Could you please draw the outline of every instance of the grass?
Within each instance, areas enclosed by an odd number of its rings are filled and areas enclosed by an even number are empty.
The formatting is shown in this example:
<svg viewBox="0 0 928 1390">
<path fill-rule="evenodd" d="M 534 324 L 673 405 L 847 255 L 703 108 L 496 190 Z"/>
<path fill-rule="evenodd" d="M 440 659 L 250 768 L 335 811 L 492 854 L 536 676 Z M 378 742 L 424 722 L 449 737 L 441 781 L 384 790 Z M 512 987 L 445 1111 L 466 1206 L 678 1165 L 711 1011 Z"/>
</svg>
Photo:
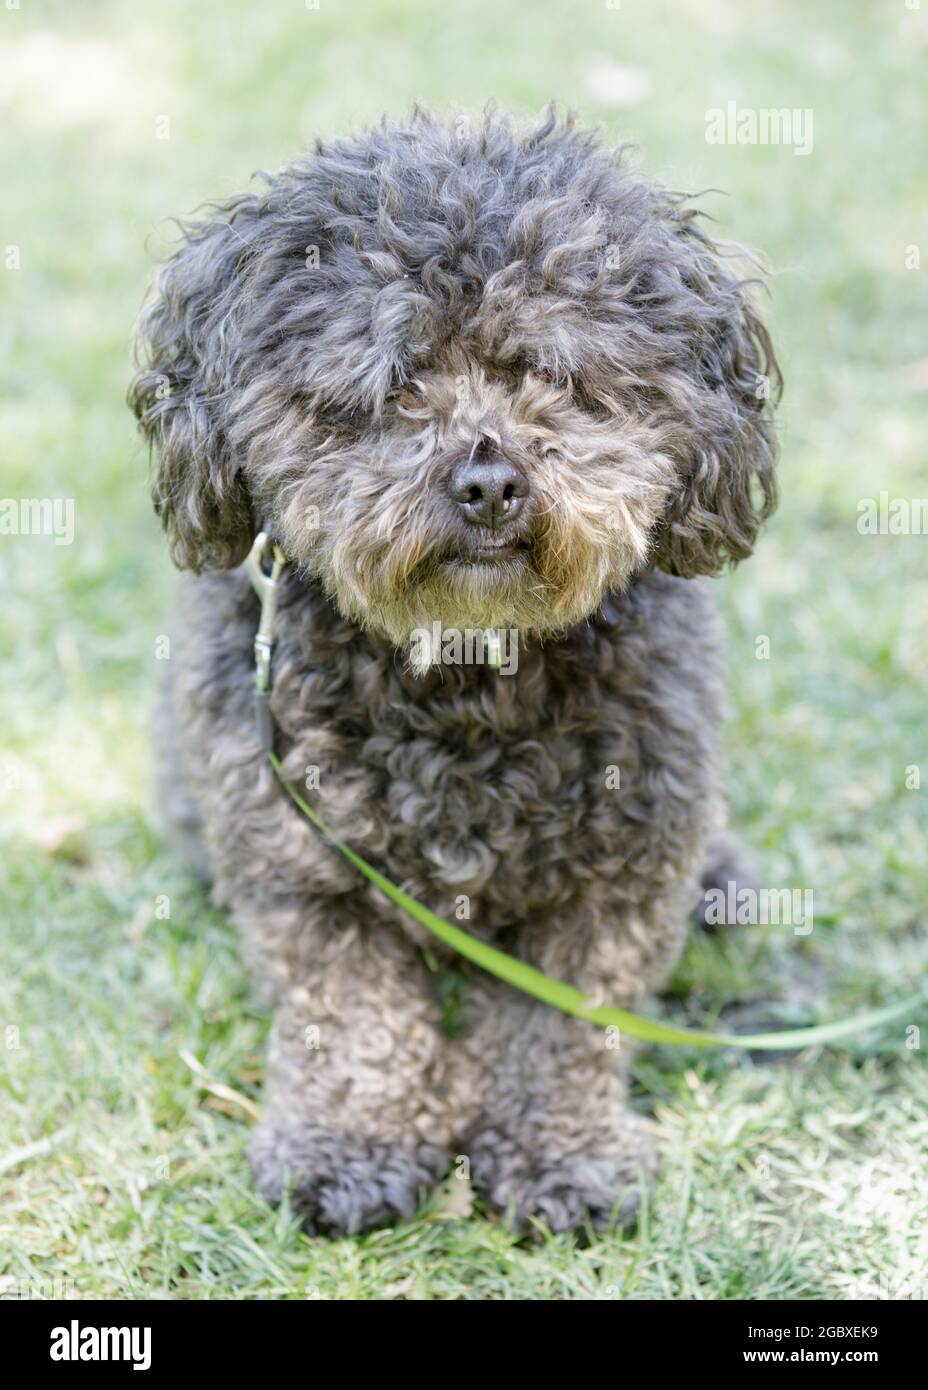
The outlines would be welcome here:
<svg viewBox="0 0 928 1390">
<path fill-rule="evenodd" d="M 252 1003 L 231 932 L 151 831 L 146 803 L 148 720 L 168 571 L 144 487 L 144 461 L 124 404 L 129 328 L 147 279 L 146 237 L 161 245 L 167 216 L 239 187 L 254 168 L 278 164 L 314 133 L 341 130 L 416 99 L 476 108 L 490 95 L 526 114 L 553 96 L 639 145 L 641 163 L 678 187 L 727 189 L 707 198 L 722 232 L 764 249 L 774 265 L 773 315 L 789 390 L 782 414 L 784 501 L 756 558 L 719 585 L 730 628 L 732 817 L 763 856 L 765 883 L 814 888 L 815 930 L 803 938 L 776 926 L 693 940 L 669 992 L 667 1011 L 688 1024 L 816 1021 L 887 1000 L 922 979 L 928 959 L 926 862 L 928 602 L 927 537 L 860 537 L 855 524 L 861 497 L 924 495 L 926 271 L 906 269 L 906 247 L 925 243 L 923 80 L 926 14 L 891 2 L 852 10 L 841 4 L 664 5 L 434 3 L 209 5 L 101 3 L 80 7 L 36 0 L 0 17 L 6 71 L 3 237 L 20 265 L 0 272 L 6 388 L 0 419 L 3 495 L 75 498 L 76 541 L 0 536 L 2 688 L 0 935 L 0 1293 L 71 1291 L 78 1297 L 458 1299 L 774 1299 L 917 1294 L 928 1241 L 928 1085 L 923 1053 L 903 1026 L 843 1049 L 766 1060 L 654 1048 L 637 1061 L 635 1103 L 658 1118 L 665 1164 L 636 1235 L 514 1241 L 451 1181 L 407 1225 L 357 1240 L 315 1241 L 255 1199 L 242 1152 L 259 1097 L 266 1018 Z M 703 113 L 732 99 L 741 106 L 813 108 L 814 151 L 706 145 Z"/>
</svg>

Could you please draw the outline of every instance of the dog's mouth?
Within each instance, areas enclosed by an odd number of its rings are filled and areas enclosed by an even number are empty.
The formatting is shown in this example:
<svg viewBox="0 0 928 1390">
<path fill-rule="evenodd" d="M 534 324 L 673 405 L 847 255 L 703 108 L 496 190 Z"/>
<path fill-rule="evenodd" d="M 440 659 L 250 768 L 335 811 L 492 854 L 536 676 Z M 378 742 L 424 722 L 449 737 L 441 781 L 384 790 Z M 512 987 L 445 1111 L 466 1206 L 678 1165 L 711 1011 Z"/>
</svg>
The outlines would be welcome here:
<svg viewBox="0 0 928 1390">
<path fill-rule="evenodd" d="M 530 550 L 529 542 L 525 540 L 510 540 L 494 542 L 482 542 L 448 552 L 442 558 L 442 563 L 454 566 L 481 566 L 499 564 L 519 558 L 526 558 Z"/>
</svg>

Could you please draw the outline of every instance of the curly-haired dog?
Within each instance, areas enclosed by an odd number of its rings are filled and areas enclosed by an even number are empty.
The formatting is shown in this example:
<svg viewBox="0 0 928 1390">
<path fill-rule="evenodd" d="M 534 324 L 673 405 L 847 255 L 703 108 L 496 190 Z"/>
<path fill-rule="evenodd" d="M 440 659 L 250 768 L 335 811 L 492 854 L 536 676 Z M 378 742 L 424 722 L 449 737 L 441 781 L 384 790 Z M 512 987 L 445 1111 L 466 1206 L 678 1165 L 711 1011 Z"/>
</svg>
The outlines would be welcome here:
<svg viewBox="0 0 928 1390">
<path fill-rule="evenodd" d="M 261 523 L 269 526 L 290 561 L 281 583 L 272 707 L 285 774 L 307 791 L 331 830 L 431 908 L 600 1000 L 633 1008 L 665 981 L 681 950 L 709 838 L 722 825 L 719 636 L 706 576 L 747 555 L 774 502 L 774 439 L 767 388 L 780 380 L 767 336 L 739 280 L 682 199 L 636 176 L 590 134 L 550 117 L 526 132 L 492 112 L 473 127 L 415 112 L 410 120 L 323 145 L 194 226 L 162 274 L 141 326 L 145 354 L 130 400 L 157 453 L 153 495 L 182 578 L 158 754 L 170 819 L 186 836 L 276 1005 L 269 1055 L 268 1104 L 249 1147 L 260 1193 L 275 1201 L 287 1190 L 313 1229 L 354 1232 L 408 1213 L 459 1153 L 487 1201 L 519 1222 L 537 1214 L 555 1230 L 629 1214 L 655 1159 L 650 1124 L 625 1106 L 627 1055 L 594 1027 L 536 1003 L 476 970 L 461 970 L 458 1036 L 450 1036 L 423 945 L 441 950 L 317 837 L 275 781 L 254 731 L 252 650 L 258 606 L 241 564 Z M 413 634 L 465 628 L 518 630 L 517 670 L 441 662 L 441 646 Z"/>
</svg>

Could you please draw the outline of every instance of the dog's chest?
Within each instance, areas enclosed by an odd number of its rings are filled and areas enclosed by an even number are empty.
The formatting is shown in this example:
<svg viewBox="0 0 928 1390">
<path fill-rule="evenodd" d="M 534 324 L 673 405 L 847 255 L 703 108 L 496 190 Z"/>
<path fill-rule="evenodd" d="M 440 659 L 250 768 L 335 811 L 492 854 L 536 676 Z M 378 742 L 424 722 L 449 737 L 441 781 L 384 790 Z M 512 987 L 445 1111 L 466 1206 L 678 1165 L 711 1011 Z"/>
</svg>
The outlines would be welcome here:
<svg viewBox="0 0 928 1390">
<path fill-rule="evenodd" d="M 464 672 L 457 691 L 392 709 L 388 733 L 370 738 L 364 750 L 379 784 L 375 815 L 380 835 L 388 841 L 391 863 L 404 865 L 410 875 L 455 893 L 484 894 L 502 908 L 549 902 L 568 890 L 577 864 L 589 849 L 589 830 L 605 791 L 603 759 L 610 722 L 609 713 L 576 690 L 569 704 L 549 691 L 538 669 L 505 678 L 489 671 L 479 676 Z"/>
<path fill-rule="evenodd" d="M 282 716 L 310 766 L 319 763 L 317 801 L 324 816 L 361 851 L 435 906 L 451 911 L 461 897 L 479 899 L 481 913 L 500 925 L 588 898 L 591 882 L 618 884 L 631 867 L 650 874 L 678 856 L 685 835 L 680 826 L 709 754 L 702 722 L 683 700 L 667 700 L 667 681 L 679 684 L 680 661 L 687 662 L 685 634 L 673 623 L 647 621 L 647 596 L 611 624 L 593 624 L 567 642 L 544 648 L 523 646 L 514 674 L 469 665 L 440 667 L 419 681 L 407 674 L 396 654 L 365 641 L 351 643 L 310 619 L 283 672 Z"/>
</svg>

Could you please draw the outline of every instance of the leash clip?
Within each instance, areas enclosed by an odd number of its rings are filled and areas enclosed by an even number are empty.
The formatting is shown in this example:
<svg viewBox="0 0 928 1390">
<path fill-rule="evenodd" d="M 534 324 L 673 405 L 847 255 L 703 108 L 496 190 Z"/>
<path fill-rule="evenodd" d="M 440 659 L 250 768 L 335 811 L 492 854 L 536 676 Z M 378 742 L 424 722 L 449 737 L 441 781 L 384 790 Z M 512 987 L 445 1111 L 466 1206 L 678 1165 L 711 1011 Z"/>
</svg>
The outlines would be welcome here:
<svg viewBox="0 0 928 1390">
<path fill-rule="evenodd" d="M 260 619 L 254 641 L 256 718 L 259 739 L 263 750 L 268 752 L 273 746 L 273 722 L 270 715 L 269 702 L 271 683 L 271 662 L 274 644 L 274 630 L 276 620 L 279 578 L 286 563 L 286 557 L 266 531 L 260 531 L 245 562 L 245 568 L 252 586 L 260 601 Z M 264 570 L 270 553 L 270 573 Z"/>
</svg>

